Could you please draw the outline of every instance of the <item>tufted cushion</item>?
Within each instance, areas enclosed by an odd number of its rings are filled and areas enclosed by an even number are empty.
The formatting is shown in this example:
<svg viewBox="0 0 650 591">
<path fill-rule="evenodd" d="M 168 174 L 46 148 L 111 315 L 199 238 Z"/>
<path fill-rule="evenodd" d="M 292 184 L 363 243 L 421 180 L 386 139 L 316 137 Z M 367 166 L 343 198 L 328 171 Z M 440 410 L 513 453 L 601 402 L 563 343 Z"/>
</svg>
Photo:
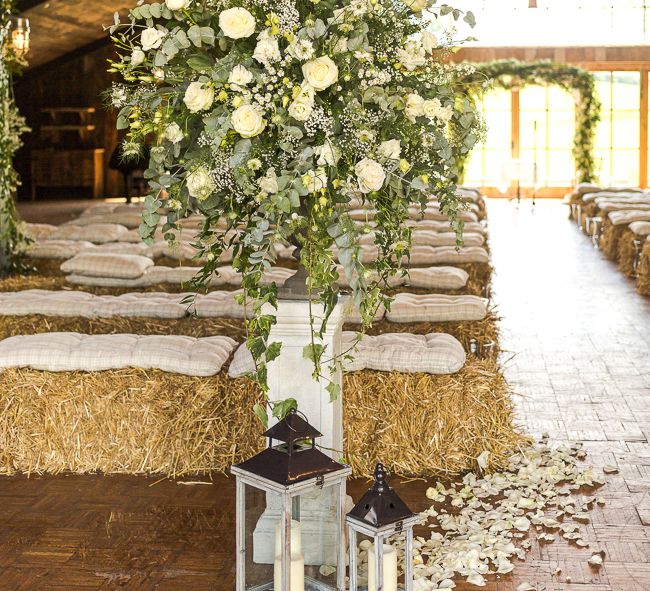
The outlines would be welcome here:
<svg viewBox="0 0 650 591">
<path fill-rule="evenodd" d="M 461 247 L 458 252 L 455 247 L 448 246 L 436 247 L 417 245 L 412 249 L 411 256 L 411 265 L 440 264 L 485 263 L 489 262 L 489 257 L 487 251 L 482 247 Z"/>
<path fill-rule="evenodd" d="M 93 277 L 104 277 L 122 279 L 135 279 L 141 277 L 147 269 L 155 265 L 150 258 L 138 255 L 102 253 L 82 253 L 61 264 L 62 272 Z"/>
<path fill-rule="evenodd" d="M 119 224 L 131 229 L 138 228 L 142 221 L 142 215 L 140 211 L 134 211 L 132 212 L 125 212 L 121 213 L 111 212 L 96 214 L 83 215 L 76 219 L 63 225 L 69 225 L 86 226 L 96 224 Z"/>
<path fill-rule="evenodd" d="M 138 243 L 126 242 L 115 242 L 109 243 L 95 245 L 91 248 L 82 251 L 82 253 L 98 253 L 105 254 L 109 253 L 114 254 L 129 254 L 145 256 L 149 258 L 153 257 L 152 249 L 143 242 Z"/>
<path fill-rule="evenodd" d="M 141 336 L 129 334 L 105 335 L 85 335 L 77 333 L 46 333 L 46 334 L 12 337 L 0 342 L 0 368 L 13 367 L 26 367 L 46 371 L 101 371 L 131 367 L 153 369 L 193 376 L 210 376 L 218 373 L 237 343 L 232 338 L 219 336 L 199 339 L 183 336 Z"/>
<path fill-rule="evenodd" d="M 406 323 L 419 322 L 475 321 L 483 319 L 487 313 L 487 300 L 479 297 L 470 295 L 456 296 L 451 296 L 440 294 L 420 295 L 405 293 L 397 294 L 387 314 L 387 319 L 392 322 Z"/>
<path fill-rule="evenodd" d="M 84 241 L 56 240 L 42 240 L 34 243 L 28 246 L 27 252 L 30 257 L 48 259 L 68 259 L 82 252 L 93 248 L 95 246 L 92 243 Z"/>
<path fill-rule="evenodd" d="M 638 222 L 633 222 L 629 225 L 629 229 L 635 234 L 639 236 L 645 236 L 650 234 L 650 221 L 636 221 Z"/>
<path fill-rule="evenodd" d="M 51 236 L 58 228 L 57 226 L 49 224 L 33 223 L 24 223 L 24 230 L 26 235 L 33 240 L 45 240 L 50 238 Z"/>
<path fill-rule="evenodd" d="M 462 269 L 448 266 L 434 266 L 426 268 L 414 268 L 409 270 L 408 276 L 405 280 L 405 284 L 415 288 L 424 288 L 433 290 L 438 289 L 449 290 L 460 289 L 466 286 L 469 277 L 468 273 Z"/>
<path fill-rule="evenodd" d="M 608 214 L 608 218 L 613 225 L 628 225 L 633 222 L 638 221 L 650 221 L 650 211 L 631 210 L 627 211 L 614 211 Z"/>
<path fill-rule="evenodd" d="M 437 232 L 450 232 L 451 228 L 448 221 L 424 220 L 411 220 L 406 224 L 411 227 L 412 227 L 414 232 L 417 230 L 425 230 Z M 486 234 L 486 227 L 480 222 L 465 222 L 463 228 L 464 233 L 473 233 Z"/>
<path fill-rule="evenodd" d="M 126 235 L 129 231 L 125 226 L 117 224 L 105 223 L 98 223 L 87 225 L 68 225 L 60 226 L 50 237 L 51 239 L 72 240 L 81 240 L 101 244 L 111 242 L 116 242 Z"/>
<path fill-rule="evenodd" d="M 417 230 L 412 233 L 412 243 L 415 245 L 442 246 L 456 246 L 456 234 L 452 232 L 435 232 L 424 230 Z M 479 233 L 464 232 L 463 237 L 464 245 L 468 247 L 471 246 L 482 246 L 485 241 L 483 234 Z"/>
</svg>

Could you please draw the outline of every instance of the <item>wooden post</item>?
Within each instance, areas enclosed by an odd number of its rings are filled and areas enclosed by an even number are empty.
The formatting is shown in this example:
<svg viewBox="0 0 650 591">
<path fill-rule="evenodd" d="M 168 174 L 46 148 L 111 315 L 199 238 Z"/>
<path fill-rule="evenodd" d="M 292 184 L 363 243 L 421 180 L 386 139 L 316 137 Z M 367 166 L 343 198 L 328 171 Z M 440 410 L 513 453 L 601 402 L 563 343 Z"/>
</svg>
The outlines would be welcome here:
<svg viewBox="0 0 650 591">
<path fill-rule="evenodd" d="M 643 188 L 648 187 L 648 113 L 649 108 L 648 85 L 648 70 L 643 68 L 640 72 L 640 132 L 639 155 L 639 186 Z"/>
</svg>

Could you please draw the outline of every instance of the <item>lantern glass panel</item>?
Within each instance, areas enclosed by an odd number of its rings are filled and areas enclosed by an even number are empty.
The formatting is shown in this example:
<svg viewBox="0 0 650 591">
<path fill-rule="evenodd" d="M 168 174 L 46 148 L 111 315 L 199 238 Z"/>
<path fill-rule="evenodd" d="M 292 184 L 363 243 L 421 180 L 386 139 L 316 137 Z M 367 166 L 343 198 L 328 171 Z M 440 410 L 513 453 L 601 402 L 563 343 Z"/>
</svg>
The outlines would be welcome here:
<svg viewBox="0 0 650 591">
<path fill-rule="evenodd" d="M 377 591 L 378 578 L 376 572 L 382 572 L 382 591 L 400 591 L 405 589 L 403 568 L 404 536 L 400 534 L 387 538 L 375 538 L 357 531 L 353 535 L 356 539 L 356 563 L 357 583 L 356 588 L 350 591 Z M 381 539 L 381 550 L 378 554 L 375 549 L 380 546 L 377 539 Z M 376 569 L 379 562 L 379 571 Z"/>
<path fill-rule="evenodd" d="M 244 562 L 245 582 L 245 590 L 274 590 L 274 564 L 273 555 L 263 552 L 270 542 L 273 543 L 273 532 L 269 532 L 265 535 L 260 531 L 260 527 L 265 521 L 261 518 L 273 507 L 281 507 L 281 495 L 277 493 L 271 493 L 249 485 L 244 485 L 244 522 L 243 533 L 245 558 Z"/>
</svg>

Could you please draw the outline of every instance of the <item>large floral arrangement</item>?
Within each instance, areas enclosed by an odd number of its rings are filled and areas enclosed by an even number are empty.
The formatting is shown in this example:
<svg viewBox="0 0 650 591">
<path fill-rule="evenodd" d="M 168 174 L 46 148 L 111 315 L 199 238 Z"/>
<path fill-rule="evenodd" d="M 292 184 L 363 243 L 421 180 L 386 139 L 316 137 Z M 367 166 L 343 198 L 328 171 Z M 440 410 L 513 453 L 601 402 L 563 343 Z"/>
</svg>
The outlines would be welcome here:
<svg viewBox="0 0 650 591">
<path fill-rule="evenodd" d="M 261 313 L 261 305 L 277 301 L 277 287 L 261 285 L 262 276 L 275 262 L 275 244 L 296 244 L 310 295 L 322 302 L 327 317 L 337 301 L 338 259 L 366 325 L 379 305 L 389 301 L 381 292 L 389 277 L 401 271 L 410 248 L 409 205 L 426 203 L 434 194 L 460 237 L 463 225 L 456 216 L 461 204 L 455 190 L 456 157 L 469 151 L 476 141 L 479 123 L 473 105 L 455 85 L 468 68 L 444 63 L 444 49 L 426 27 L 425 9 L 458 19 L 463 13 L 446 5 L 436 7 L 428 0 L 241 0 L 168 0 L 164 3 L 140 4 L 130 12 L 130 23 L 120 23 L 118 16 L 111 32 L 121 55 L 111 68 L 123 75 L 124 83 L 114 85 L 110 93 L 113 105 L 119 109 L 118 128 L 128 129 L 123 152 L 135 155 L 151 137 L 153 142 L 149 171 L 153 193 L 147 197 L 141 235 L 150 241 L 161 219 L 159 208 L 164 204 L 169 208 L 162 230 L 171 237 L 188 214 L 199 212 L 206 220 L 196 245 L 198 256 L 207 261 L 196 283 L 204 284 L 217 269 L 223 249 L 234 248 L 234 268 L 241 272 L 245 298 L 255 302 L 257 313 L 249 324 L 248 345 L 257 363 L 257 380 L 265 384 L 265 364 L 279 354 L 279 344 L 267 342 L 274 316 Z M 371 266 L 360 263 L 360 235 L 373 231 L 379 257 Z M 312 321 L 314 340 L 306 349 L 319 374 L 323 348 L 317 342 L 323 326 Z M 376 212 L 371 223 L 357 224 L 348 216 L 349 208 L 369 203 Z"/>
</svg>

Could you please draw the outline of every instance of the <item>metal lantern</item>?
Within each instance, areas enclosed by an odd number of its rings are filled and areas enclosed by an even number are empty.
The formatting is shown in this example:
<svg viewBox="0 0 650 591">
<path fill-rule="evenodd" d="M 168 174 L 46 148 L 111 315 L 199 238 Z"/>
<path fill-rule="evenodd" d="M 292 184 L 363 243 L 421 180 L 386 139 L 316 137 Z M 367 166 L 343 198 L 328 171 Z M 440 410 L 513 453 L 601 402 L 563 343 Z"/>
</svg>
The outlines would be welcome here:
<svg viewBox="0 0 650 591">
<path fill-rule="evenodd" d="M 10 42 L 11 50 L 16 57 L 21 58 L 25 56 L 28 53 L 30 45 L 30 26 L 29 19 L 20 17 L 11 17 Z"/>
<path fill-rule="evenodd" d="M 263 434 L 269 439 L 268 449 L 231 469 L 236 478 L 236 591 L 345 591 L 345 564 L 346 552 L 344 539 L 346 480 L 352 469 L 336 462 L 316 448 L 314 439 L 323 436 L 297 413 L 293 411 Z"/>
<path fill-rule="evenodd" d="M 386 481 L 386 474 L 382 464 L 377 464 L 374 475 L 375 482 L 347 516 L 349 547 L 350 591 L 357 591 L 363 589 L 369 591 L 413 591 L 413 527 L 420 521 L 420 517 L 413 513 Z M 403 547 L 404 557 L 404 567 L 403 584 L 399 583 L 397 552 L 399 547 Z M 359 545 L 367 555 L 367 576 L 360 577 Z M 361 578 L 367 578 L 367 584 L 360 585 Z"/>
</svg>

